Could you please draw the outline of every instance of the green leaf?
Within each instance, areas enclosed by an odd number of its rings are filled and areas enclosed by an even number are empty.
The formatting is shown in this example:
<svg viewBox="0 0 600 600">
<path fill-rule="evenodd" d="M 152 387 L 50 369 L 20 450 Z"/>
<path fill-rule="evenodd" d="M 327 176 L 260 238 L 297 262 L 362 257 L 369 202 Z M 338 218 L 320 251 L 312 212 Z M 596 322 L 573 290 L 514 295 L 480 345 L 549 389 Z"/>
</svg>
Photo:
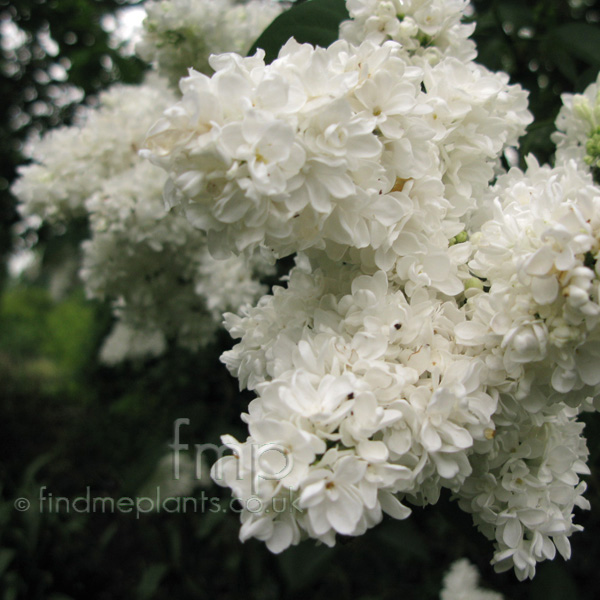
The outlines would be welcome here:
<svg viewBox="0 0 600 600">
<path fill-rule="evenodd" d="M 564 75 L 570 82 L 574 84 L 578 76 L 577 66 L 575 60 L 563 43 L 553 43 L 551 39 L 549 43 L 545 43 L 543 47 L 544 51 L 556 66 L 562 75 Z"/>
<path fill-rule="evenodd" d="M 168 565 L 164 564 L 154 564 L 147 567 L 138 586 L 136 596 L 137 600 L 148 600 L 154 595 L 158 588 L 161 581 L 167 573 L 168 569 Z"/>
<path fill-rule="evenodd" d="M 497 7 L 498 15 L 501 21 L 502 25 L 508 24 L 512 25 L 514 33 L 517 34 L 520 29 L 532 25 L 534 20 L 532 10 L 525 4 L 521 2 L 498 2 Z"/>
<path fill-rule="evenodd" d="M 574 56 L 591 65 L 600 66 L 600 28 L 591 24 L 583 23 L 568 23 L 557 28 L 555 33 L 567 51 Z"/>
<path fill-rule="evenodd" d="M 510 72 L 514 69 L 514 60 L 511 54 L 510 48 L 505 39 L 501 37 L 489 38 L 487 43 L 480 45 L 478 53 L 480 62 L 491 69 L 498 70 L 504 69 Z M 511 68 L 507 68 L 510 64 Z"/>
<path fill-rule="evenodd" d="M 17 600 L 20 591 L 24 591 L 22 587 L 25 587 L 24 582 L 22 581 L 17 573 L 13 571 L 6 574 L 6 576 L 2 578 L 3 590 L 3 600 Z"/>
<path fill-rule="evenodd" d="M 277 56 L 282 46 L 293 36 L 300 43 L 306 43 L 326 47 L 338 39 L 340 22 L 349 18 L 344 0 L 308 0 L 304 3 L 296 4 L 290 9 L 277 17 L 252 46 L 248 54 L 249 56 L 254 54 L 259 47 L 266 52 L 265 61 L 271 63 Z"/>
<path fill-rule="evenodd" d="M 195 533 L 199 539 L 205 539 L 212 535 L 215 530 L 223 521 L 227 512 L 225 508 L 217 510 L 211 510 L 209 507 L 208 512 L 204 512 L 198 520 L 198 526 Z"/>
<path fill-rule="evenodd" d="M 575 582 L 563 563 L 557 560 L 551 563 L 553 564 L 545 563 L 539 566 L 537 575 L 530 587 L 530 596 L 531 600 L 562 600 L 566 598 L 581 598 Z"/>
<path fill-rule="evenodd" d="M 375 536 L 379 543 L 383 547 L 388 546 L 398 558 L 399 563 L 414 559 L 425 563 L 430 557 L 430 551 L 422 534 L 414 523 L 409 519 L 402 521 L 394 521 L 388 518 L 387 520 L 386 527 L 381 527 L 376 531 Z"/>
<path fill-rule="evenodd" d="M 0 576 L 2 576 L 11 562 L 15 555 L 16 551 L 12 549 L 6 548 L 2 548 L 0 551 Z"/>
<path fill-rule="evenodd" d="M 295 546 L 290 548 L 284 553 L 277 556 L 277 561 L 287 584 L 292 591 L 299 591 L 307 588 L 313 585 L 331 565 L 331 561 L 337 550 L 321 546 L 318 547 L 307 545 L 303 546 Z"/>
<path fill-rule="evenodd" d="M 575 83 L 575 91 L 578 93 L 582 93 L 588 86 L 596 81 L 598 74 L 598 70 L 599 66 L 590 66 L 578 75 L 577 79 Z"/>
</svg>

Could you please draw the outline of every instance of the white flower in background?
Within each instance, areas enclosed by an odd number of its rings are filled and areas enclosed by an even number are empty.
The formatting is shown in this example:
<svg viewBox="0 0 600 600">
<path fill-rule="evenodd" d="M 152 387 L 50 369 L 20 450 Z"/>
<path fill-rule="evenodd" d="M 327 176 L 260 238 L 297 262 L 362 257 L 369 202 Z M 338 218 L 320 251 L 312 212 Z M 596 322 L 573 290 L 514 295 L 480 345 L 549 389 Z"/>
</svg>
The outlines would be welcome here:
<svg viewBox="0 0 600 600">
<path fill-rule="evenodd" d="M 572 159 L 576 160 L 579 166 L 585 170 L 589 168 L 593 169 L 596 176 L 600 167 L 600 74 L 598 79 L 587 87 L 583 94 L 563 94 L 561 97 L 563 105 L 556 119 L 557 132 L 551 137 L 557 146 L 556 153 L 556 163 L 560 164 Z"/>
<path fill-rule="evenodd" d="M 169 452 L 163 455 L 157 462 L 153 471 L 137 492 L 138 498 L 150 499 L 154 510 L 160 511 L 163 505 L 168 506 L 167 499 L 182 496 L 190 496 L 197 487 L 209 487 L 212 481 L 207 477 L 199 477 L 197 471 L 199 470 L 193 458 L 188 454 L 182 453 L 177 455 L 177 471 L 175 470 L 173 453 Z M 158 497 L 159 503 L 155 502 Z"/>
<path fill-rule="evenodd" d="M 49 223 L 65 222 L 73 218 L 86 216 L 85 201 L 102 187 L 106 181 L 128 170 L 140 161 L 136 153 L 141 148 L 147 130 L 166 107 L 173 103 L 175 99 L 163 80 L 151 74 L 143 85 L 116 85 L 99 95 L 98 107 L 83 107 L 76 117 L 74 126 L 65 126 L 49 131 L 39 142 L 32 144 L 32 164 L 19 168 L 19 177 L 11 189 L 20 201 L 18 208 L 24 218 L 34 214 Z"/>
<path fill-rule="evenodd" d="M 271 271 L 271 267 L 257 258 L 250 262 L 236 256 L 222 262 L 215 261 L 207 251 L 205 237 L 190 225 L 183 215 L 165 208 L 161 195 L 165 177 L 163 171 L 142 160 L 133 168 L 109 180 L 86 202 L 91 228 L 91 239 L 83 243 L 84 254 L 81 274 L 88 297 L 112 301 L 119 322 L 127 328 L 109 338 L 101 356 L 111 362 L 144 354 L 155 355 L 165 349 L 167 340 L 175 340 L 179 345 L 193 349 L 211 342 L 220 325 L 222 313 L 252 301 L 265 291 L 257 276 Z M 140 333 L 127 336 L 123 333 L 132 330 Z"/>
<path fill-rule="evenodd" d="M 99 356 L 101 362 L 108 365 L 112 365 L 117 364 L 127 359 L 135 359 L 160 356 L 166 349 L 167 343 L 163 332 L 158 330 L 144 330 L 130 326 L 123 322 L 117 322 L 107 337 L 103 341 Z"/>
<path fill-rule="evenodd" d="M 225 52 L 235 52 L 244 56 L 260 34 L 282 10 L 282 4 L 273 0 L 252 0 L 245 2 L 237 2 L 233 0 L 152 0 L 144 3 L 146 17 L 143 23 L 143 36 L 136 46 L 136 53 L 145 61 L 156 64 L 159 73 L 168 78 L 174 88 L 180 78 L 186 75 L 189 68 L 208 73 L 212 71 L 208 61 L 209 55 Z"/>
<path fill-rule="evenodd" d="M 503 596 L 499 593 L 483 589 L 479 585 L 479 574 L 475 566 L 465 559 L 461 559 L 453 563 L 443 579 L 443 587 L 440 594 L 440 600 L 503 600 Z"/>
<path fill-rule="evenodd" d="M 258 281 L 259 276 L 272 272 L 272 268 L 257 257 L 247 261 L 237 257 L 219 264 L 207 252 L 205 235 L 193 228 L 183 215 L 165 208 L 162 193 L 166 178 L 164 172 L 139 157 L 138 152 L 148 127 L 175 98 L 160 78 L 151 75 L 144 84 L 136 86 L 117 85 L 101 95 L 98 107 L 84 109 L 75 125 L 50 132 L 33 151 L 37 163 L 23 168 L 14 188 L 21 202 L 19 208 L 23 215 L 36 214 L 49 223 L 65 222 L 78 217 L 89 219 L 90 239 L 83 242 L 83 265 L 80 272 L 88 297 L 112 301 L 117 319 L 116 327 L 106 340 L 99 356 L 110 365 L 128 358 L 161 355 L 171 339 L 185 347 L 195 349 L 213 341 L 225 310 L 236 310 L 265 291 Z"/>
<path fill-rule="evenodd" d="M 340 29 L 340 37 L 356 44 L 368 38 L 379 44 L 389 39 L 399 42 L 410 52 L 425 57 L 430 61 L 438 59 L 442 56 L 453 56 L 463 61 L 473 60 L 476 55 L 474 42 L 468 39 L 475 29 L 475 24 L 463 24 L 460 20 L 471 12 L 468 0 L 347 0 L 346 4 L 352 20 L 342 22 Z"/>
</svg>

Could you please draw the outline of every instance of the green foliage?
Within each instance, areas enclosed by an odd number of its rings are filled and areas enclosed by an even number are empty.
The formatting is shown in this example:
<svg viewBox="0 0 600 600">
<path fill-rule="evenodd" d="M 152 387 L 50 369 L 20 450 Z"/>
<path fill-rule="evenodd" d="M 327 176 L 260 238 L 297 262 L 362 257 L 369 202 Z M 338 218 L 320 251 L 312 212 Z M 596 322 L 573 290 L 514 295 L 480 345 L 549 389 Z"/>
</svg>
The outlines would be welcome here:
<svg viewBox="0 0 600 600">
<path fill-rule="evenodd" d="M 95 307 L 84 299 L 81 291 L 60 302 L 53 302 L 45 288 L 20 286 L 6 291 L 0 300 L 0 356 L 5 366 L 10 368 L 12 380 L 28 385 L 35 381 L 43 388 L 53 389 L 57 386 L 81 394 L 79 387 L 83 368 L 93 357 L 96 349 L 99 332 Z"/>
<path fill-rule="evenodd" d="M 554 37 L 560 41 L 562 47 L 569 52 L 574 58 L 578 58 L 595 69 L 600 68 L 600 28 L 587 23 L 576 22 L 558 26 L 554 32 Z"/>
<path fill-rule="evenodd" d="M 475 11 L 473 18 L 478 24 L 474 36 L 478 49 L 478 61 L 493 70 L 504 70 L 509 74 L 513 83 L 519 83 L 530 92 L 530 109 L 536 118 L 521 141 L 521 157 L 533 152 L 543 162 L 550 160 L 555 149 L 549 137 L 555 129 L 554 122 L 560 106 L 560 94 L 568 92 L 580 93 L 594 80 L 600 68 L 600 28 L 597 23 L 598 13 L 584 2 L 579 3 L 554 0 L 547 2 L 540 0 L 473 0 Z"/>
<path fill-rule="evenodd" d="M 254 54 L 259 47 L 265 50 L 265 59 L 268 64 L 276 58 L 281 47 L 293 36 L 298 42 L 326 47 L 337 39 L 339 23 L 349 17 L 343 0 L 308 0 L 305 2 L 297 3 L 289 10 L 283 13 L 274 20 L 253 45 L 248 54 L 250 56 Z"/>
</svg>

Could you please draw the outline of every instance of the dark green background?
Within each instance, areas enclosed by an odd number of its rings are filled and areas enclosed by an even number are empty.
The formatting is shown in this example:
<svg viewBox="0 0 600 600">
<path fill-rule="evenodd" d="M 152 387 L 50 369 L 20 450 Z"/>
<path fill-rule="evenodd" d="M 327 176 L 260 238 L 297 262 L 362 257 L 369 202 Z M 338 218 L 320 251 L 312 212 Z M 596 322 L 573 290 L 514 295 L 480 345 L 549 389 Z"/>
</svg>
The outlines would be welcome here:
<svg viewBox="0 0 600 600">
<path fill-rule="evenodd" d="M 245 436 L 239 416 L 249 400 L 216 359 L 230 343 L 226 335 L 199 354 L 172 349 L 162 358 L 109 368 L 97 364 L 97 349 L 111 324 L 110 307 L 85 301 L 80 287 L 74 284 L 58 301 L 49 295 L 48 285 L 54 266 L 75 250 L 86 233 L 86 223 L 75 223 L 65 231 L 48 230 L 11 235 L 17 217 L 9 187 L 22 156 L 22 143 L 30 133 L 71 121 L 72 107 L 59 110 L 49 104 L 49 85 L 35 75 L 62 57 L 71 63 L 68 82 L 83 88 L 87 99 L 114 81 L 138 82 L 145 68 L 138 61 L 121 57 L 100 25 L 100 17 L 123 6 L 111 0 L 0 1 L 0 14 L 11 17 L 29 36 L 29 42 L 14 55 L 4 54 L 0 82 L 0 165 L 0 284 L 0 442 L 2 449 L 0 471 L 0 598 L 4 599 L 68 600 L 226 599 L 437 599 L 443 574 L 455 559 L 466 556 L 480 568 L 486 584 L 514 600 L 599 599 L 600 519 L 600 427 L 595 416 L 586 416 L 592 474 L 587 480 L 592 511 L 576 515 L 586 532 L 573 535 L 573 559 L 542 564 L 534 582 L 518 583 L 512 573 L 495 575 L 489 564 L 493 548 L 448 498 L 402 522 L 388 520 L 362 537 L 341 541 L 333 550 L 316 546 L 311 540 L 276 557 L 255 539 L 243 545 L 237 540 L 239 521 L 235 512 L 145 515 L 137 521 L 132 515 L 40 514 L 34 503 L 42 485 L 56 496 L 79 497 L 89 485 L 94 496 L 135 496 L 168 446 L 174 418 L 189 417 L 191 425 L 181 431 L 184 443 L 217 443 L 222 432 Z M 564 0 L 475 2 L 480 61 L 493 69 L 502 69 L 531 92 L 531 108 L 537 118 L 522 143 L 523 152 L 535 152 L 542 161 L 551 159 L 550 135 L 562 92 L 582 91 L 600 69 L 600 9 L 594 4 L 573 8 Z M 340 7 L 339 0 L 310 0 L 282 20 L 266 40 L 274 53 L 290 31 L 303 32 L 307 41 L 327 42 Z M 5 260 L 12 247 L 32 245 L 45 257 L 38 277 L 15 281 L 6 279 Z M 48 30 L 60 48 L 58 57 L 47 56 L 36 39 L 39 31 Z M 18 513 L 12 503 L 20 496 L 34 500 L 31 511 Z M 14 129 L 14 116 L 32 114 L 25 126 Z M 46 102 L 48 115 L 35 116 L 35 102 Z M 211 487 L 207 494 L 228 500 L 227 491 Z M 316 5 L 329 14 L 315 19 Z"/>
</svg>

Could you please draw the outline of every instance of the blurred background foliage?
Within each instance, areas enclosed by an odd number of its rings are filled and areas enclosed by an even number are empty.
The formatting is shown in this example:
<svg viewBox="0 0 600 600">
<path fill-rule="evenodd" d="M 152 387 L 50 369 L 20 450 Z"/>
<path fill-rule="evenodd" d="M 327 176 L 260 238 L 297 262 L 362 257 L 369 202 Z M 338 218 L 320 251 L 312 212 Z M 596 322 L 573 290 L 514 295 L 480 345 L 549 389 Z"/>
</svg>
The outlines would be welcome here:
<svg viewBox="0 0 600 600">
<path fill-rule="evenodd" d="M 108 368 L 97 363 L 98 349 L 111 324 L 110 307 L 87 301 L 73 277 L 78 265 L 77 244 L 85 235 L 85 224 L 46 232 L 19 222 L 9 188 L 23 159 L 26 141 L 54 126 L 69 123 L 79 102 L 94 103 L 94 94 L 116 81 L 135 83 L 143 77 L 144 65 L 127 53 L 115 33 L 118 12 L 135 4 L 110 0 L 0 0 L 0 98 L 0 287 L 0 438 L 4 447 L 0 464 L 0 597 L 5 600 L 198 599 L 276 599 L 327 598 L 371 600 L 438 598 L 442 576 L 453 560 L 466 556 L 480 568 L 486 584 L 514 600 L 599 599 L 600 583 L 596 571 L 600 553 L 600 422 L 586 416 L 592 474 L 587 480 L 592 511 L 576 516 L 586 531 L 573 536 L 573 560 L 543 563 L 534 582 L 518 583 L 512 574 L 495 575 L 489 565 L 491 546 L 448 498 L 402 522 L 388 521 L 358 539 L 347 539 L 331 550 L 308 542 L 274 557 L 257 541 L 238 543 L 239 516 L 230 508 L 227 492 L 201 481 L 195 493 L 222 499 L 218 512 L 171 514 L 65 514 L 39 510 L 40 491 L 74 499 L 89 491 L 93 497 L 136 496 L 153 476 L 158 460 L 167 453 L 175 418 L 190 418 L 190 425 L 181 429 L 183 443 L 217 443 L 222 432 L 245 436 L 239 416 L 249 400 L 216 359 L 230 343 L 226 335 L 197 355 L 174 348 L 162 357 Z M 581 92 L 600 70 L 600 8 L 591 0 L 476 0 L 474 4 L 479 60 L 492 69 L 502 69 L 530 92 L 531 108 L 537 118 L 523 141 L 522 153 L 533 152 L 544 162 L 552 156 L 550 137 L 562 92 Z M 37 267 L 18 271 L 19 256 L 30 248 L 38 255 Z M 18 497 L 29 498 L 32 507 L 23 513 L 14 509 Z"/>
<path fill-rule="evenodd" d="M 0 38 L 2 54 L 0 60 L 0 141 L 0 275 L 0 283 L 6 275 L 6 257 L 15 241 L 11 234 L 11 228 L 17 220 L 14 198 L 8 189 L 16 174 L 16 166 L 24 162 L 23 144 L 51 127 L 71 122 L 75 108 L 84 98 L 92 99 L 97 92 L 116 81 L 135 83 L 141 80 L 145 66 L 140 61 L 119 51 L 119 42 L 110 34 L 114 26 L 114 15 L 127 6 L 125 0 L 0 0 Z M 17 239 L 16 244 L 23 243 L 23 239 Z"/>
<path fill-rule="evenodd" d="M 521 155 L 533 152 L 543 162 L 547 162 L 554 150 L 549 136 L 554 129 L 554 121 L 560 107 L 559 95 L 566 92 L 581 92 L 595 79 L 600 68 L 600 7 L 595 0 L 551 0 L 546 2 L 531 0 L 475 0 L 474 4 L 477 27 L 474 37 L 478 48 L 479 62 L 493 70 L 503 70 L 509 74 L 513 82 L 519 83 L 530 92 L 530 108 L 536 119 L 521 142 Z"/>
</svg>

